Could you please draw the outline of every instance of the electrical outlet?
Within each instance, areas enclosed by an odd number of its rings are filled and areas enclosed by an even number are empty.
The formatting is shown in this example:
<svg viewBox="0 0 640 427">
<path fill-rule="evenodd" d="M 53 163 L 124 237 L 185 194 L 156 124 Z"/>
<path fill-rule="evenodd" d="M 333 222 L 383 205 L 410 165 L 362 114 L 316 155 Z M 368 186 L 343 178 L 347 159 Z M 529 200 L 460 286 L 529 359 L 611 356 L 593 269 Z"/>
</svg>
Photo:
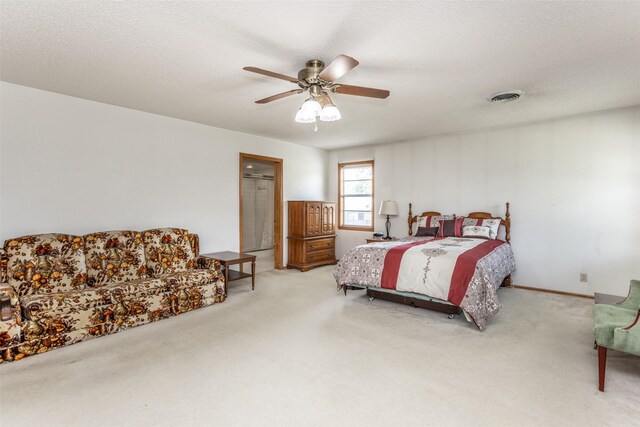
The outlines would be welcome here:
<svg viewBox="0 0 640 427">
<path fill-rule="evenodd" d="M 580 273 L 580 282 L 585 283 L 589 282 L 588 281 L 588 274 L 586 273 Z"/>
</svg>

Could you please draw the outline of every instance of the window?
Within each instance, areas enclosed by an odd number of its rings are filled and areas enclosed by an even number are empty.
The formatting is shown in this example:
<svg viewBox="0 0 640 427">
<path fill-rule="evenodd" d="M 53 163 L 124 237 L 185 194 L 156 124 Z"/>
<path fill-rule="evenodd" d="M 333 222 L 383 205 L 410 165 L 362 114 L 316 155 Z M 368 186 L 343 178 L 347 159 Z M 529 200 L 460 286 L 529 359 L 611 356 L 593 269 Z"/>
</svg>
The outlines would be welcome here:
<svg viewBox="0 0 640 427">
<path fill-rule="evenodd" d="M 372 231 L 374 227 L 373 220 L 373 172 L 374 160 L 349 163 L 339 163 L 339 228 L 353 230 Z"/>
</svg>

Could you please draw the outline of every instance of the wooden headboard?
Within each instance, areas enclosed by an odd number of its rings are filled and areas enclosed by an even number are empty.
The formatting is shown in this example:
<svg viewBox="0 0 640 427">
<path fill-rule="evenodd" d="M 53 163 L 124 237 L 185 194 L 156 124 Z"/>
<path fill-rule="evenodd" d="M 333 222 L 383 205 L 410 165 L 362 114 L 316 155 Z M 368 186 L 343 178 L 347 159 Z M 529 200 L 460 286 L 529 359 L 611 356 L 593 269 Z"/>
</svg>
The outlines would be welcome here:
<svg viewBox="0 0 640 427">
<path fill-rule="evenodd" d="M 506 213 L 504 218 L 500 217 L 496 217 L 487 212 L 472 212 L 464 217 L 479 219 L 500 219 L 500 225 L 505 227 L 505 240 L 510 243 L 510 229 L 511 225 L 510 214 L 510 203 L 506 202 Z M 437 216 L 441 215 L 441 212 L 431 211 L 423 212 L 419 215 L 413 216 L 412 209 L 412 203 L 409 204 L 408 227 L 409 235 L 413 235 L 413 224 L 418 221 L 418 217 Z"/>
</svg>

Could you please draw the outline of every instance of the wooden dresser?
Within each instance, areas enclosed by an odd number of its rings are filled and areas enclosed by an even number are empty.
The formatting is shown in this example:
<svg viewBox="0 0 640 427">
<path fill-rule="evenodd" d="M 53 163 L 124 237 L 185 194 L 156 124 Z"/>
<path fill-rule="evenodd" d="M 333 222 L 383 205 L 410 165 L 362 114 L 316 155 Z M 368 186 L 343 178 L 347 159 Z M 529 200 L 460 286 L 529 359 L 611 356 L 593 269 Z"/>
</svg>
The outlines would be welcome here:
<svg viewBox="0 0 640 427">
<path fill-rule="evenodd" d="M 319 201 L 288 201 L 288 261 L 287 268 L 296 268 L 302 271 L 307 271 L 312 268 L 323 265 L 333 264 L 337 262 L 335 255 L 335 227 L 336 203 Z"/>
</svg>

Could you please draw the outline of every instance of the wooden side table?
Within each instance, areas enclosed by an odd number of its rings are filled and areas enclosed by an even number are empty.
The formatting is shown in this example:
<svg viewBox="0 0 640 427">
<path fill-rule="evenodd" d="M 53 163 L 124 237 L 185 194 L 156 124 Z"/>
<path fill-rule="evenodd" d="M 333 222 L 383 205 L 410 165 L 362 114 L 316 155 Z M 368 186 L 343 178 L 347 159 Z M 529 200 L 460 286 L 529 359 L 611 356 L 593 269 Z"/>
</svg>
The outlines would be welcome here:
<svg viewBox="0 0 640 427">
<path fill-rule="evenodd" d="M 387 239 L 377 238 L 367 238 L 366 241 L 367 245 L 368 243 L 372 243 L 391 242 L 398 241 L 398 238 L 392 237 L 391 239 L 385 240 Z"/>
<path fill-rule="evenodd" d="M 224 267 L 225 287 L 225 297 L 227 294 L 228 282 L 249 277 L 252 277 L 252 290 L 255 290 L 255 266 L 256 256 L 254 255 L 242 254 L 235 252 L 226 251 L 214 253 L 202 254 L 200 256 L 214 259 L 219 261 L 220 265 Z M 247 262 L 251 262 L 251 274 L 245 272 L 233 270 L 229 268 L 232 265 L 239 265 Z"/>
</svg>

